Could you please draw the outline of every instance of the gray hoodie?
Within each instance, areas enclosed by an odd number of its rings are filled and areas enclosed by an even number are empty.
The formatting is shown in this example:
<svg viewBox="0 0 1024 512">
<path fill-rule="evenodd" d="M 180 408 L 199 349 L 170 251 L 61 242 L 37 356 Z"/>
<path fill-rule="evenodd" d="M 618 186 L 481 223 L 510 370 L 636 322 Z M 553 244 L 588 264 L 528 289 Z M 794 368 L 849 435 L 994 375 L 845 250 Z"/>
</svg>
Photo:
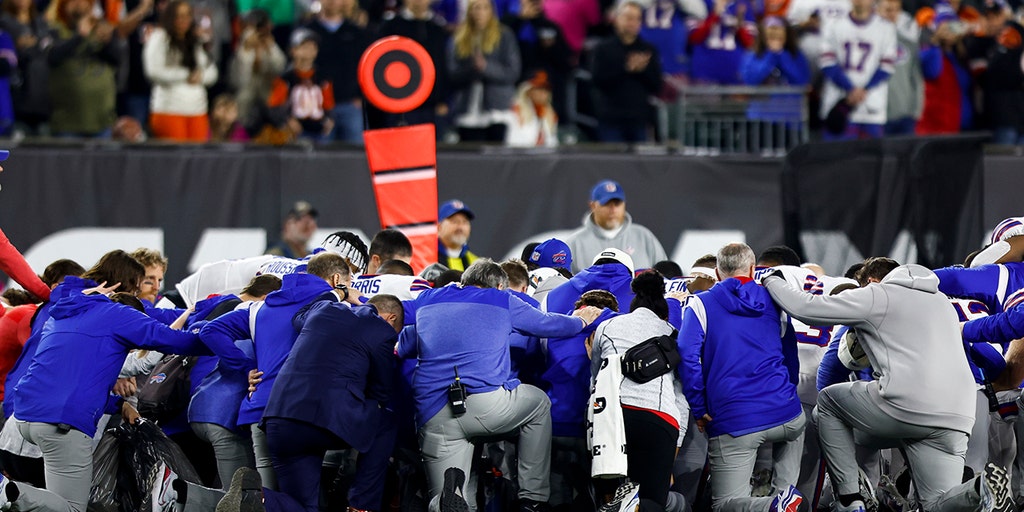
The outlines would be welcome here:
<svg viewBox="0 0 1024 512">
<path fill-rule="evenodd" d="M 828 325 L 843 324 L 855 328 L 873 368 L 877 386 L 870 389 L 877 405 L 891 417 L 910 424 L 945 428 L 970 433 L 975 420 L 976 386 L 963 349 L 957 317 L 946 296 L 938 291 L 938 276 L 921 265 L 910 264 L 897 267 L 880 282 L 833 296 L 814 296 L 790 286 L 783 278 L 768 276 L 762 282 L 778 305 L 793 316 L 811 325 Z"/>
<path fill-rule="evenodd" d="M 574 274 L 591 265 L 595 257 L 606 248 L 616 248 L 629 254 L 633 261 L 635 270 L 651 268 L 655 263 L 667 259 L 663 246 L 650 230 L 643 226 L 633 223 L 630 215 L 626 213 L 623 225 L 614 237 L 608 238 L 606 232 L 593 222 L 592 216 L 589 212 L 583 218 L 582 227 L 568 236 L 565 241 L 570 248 L 572 256 L 572 266 L 571 270 Z"/>
</svg>

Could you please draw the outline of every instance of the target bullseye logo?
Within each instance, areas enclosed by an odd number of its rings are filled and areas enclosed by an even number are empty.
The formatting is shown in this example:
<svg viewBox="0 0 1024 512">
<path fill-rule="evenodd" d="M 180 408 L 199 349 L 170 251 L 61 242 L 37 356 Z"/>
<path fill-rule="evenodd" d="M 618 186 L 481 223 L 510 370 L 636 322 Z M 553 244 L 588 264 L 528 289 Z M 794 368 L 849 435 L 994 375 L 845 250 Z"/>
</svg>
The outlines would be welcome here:
<svg viewBox="0 0 1024 512">
<path fill-rule="evenodd" d="M 366 99 L 380 109 L 390 113 L 404 113 L 415 109 L 423 104 L 430 95 L 435 81 L 435 69 L 431 57 L 420 44 L 408 38 L 397 36 L 390 36 L 374 42 L 363 54 L 360 61 L 358 73 L 360 86 Z"/>
</svg>

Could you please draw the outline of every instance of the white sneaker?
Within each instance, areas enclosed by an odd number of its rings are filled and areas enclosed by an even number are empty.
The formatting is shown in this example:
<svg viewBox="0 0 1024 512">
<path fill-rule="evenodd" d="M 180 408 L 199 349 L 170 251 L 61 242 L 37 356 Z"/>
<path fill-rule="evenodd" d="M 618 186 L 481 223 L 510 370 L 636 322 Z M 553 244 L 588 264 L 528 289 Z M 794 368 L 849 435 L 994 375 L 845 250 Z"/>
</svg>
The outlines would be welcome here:
<svg viewBox="0 0 1024 512">
<path fill-rule="evenodd" d="M 865 512 L 865 507 L 863 502 L 859 500 L 855 500 L 848 506 L 843 506 L 837 498 L 833 503 L 833 512 Z"/>
<path fill-rule="evenodd" d="M 1013 501 L 1009 488 L 1009 477 L 1005 469 L 992 463 L 988 463 L 981 476 L 980 497 L 981 512 L 1016 512 L 1017 508 Z"/>
<path fill-rule="evenodd" d="M 607 503 L 598 508 L 599 512 L 636 512 L 639 508 L 640 503 L 639 490 L 639 484 L 627 481 L 617 488 L 611 500 Z"/>
<path fill-rule="evenodd" d="M 174 512 L 177 494 L 173 487 L 173 482 L 179 477 L 176 473 L 168 467 L 165 463 L 161 462 L 157 469 L 152 488 L 151 493 L 152 512 Z"/>
</svg>

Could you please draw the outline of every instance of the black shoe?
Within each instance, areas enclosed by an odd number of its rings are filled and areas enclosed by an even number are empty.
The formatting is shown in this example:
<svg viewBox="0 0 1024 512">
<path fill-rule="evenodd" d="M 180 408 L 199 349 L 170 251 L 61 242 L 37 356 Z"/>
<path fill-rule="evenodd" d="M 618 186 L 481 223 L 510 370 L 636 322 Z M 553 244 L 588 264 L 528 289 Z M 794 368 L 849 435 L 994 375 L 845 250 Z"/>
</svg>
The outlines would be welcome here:
<svg viewBox="0 0 1024 512">
<path fill-rule="evenodd" d="M 981 511 L 986 512 L 1018 512 L 1010 492 L 1010 478 L 1006 470 L 992 463 L 988 463 L 985 467 L 982 475 L 980 492 L 981 500 Z"/>
<path fill-rule="evenodd" d="M 443 488 L 439 504 L 441 512 L 469 512 L 469 507 L 463 495 L 463 486 L 465 482 L 465 474 L 460 468 L 451 467 L 446 470 L 444 476 Z"/>
<path fill-rule="evenodd" d="M 242 467 L 237 470 L 233 476 L 230 486 L 226 494 L 218 503 L 215 512 L 266 512 L 263 504 L 262 485 L 259 474 L 256 470 L 246 467 Z"/>
</svg>

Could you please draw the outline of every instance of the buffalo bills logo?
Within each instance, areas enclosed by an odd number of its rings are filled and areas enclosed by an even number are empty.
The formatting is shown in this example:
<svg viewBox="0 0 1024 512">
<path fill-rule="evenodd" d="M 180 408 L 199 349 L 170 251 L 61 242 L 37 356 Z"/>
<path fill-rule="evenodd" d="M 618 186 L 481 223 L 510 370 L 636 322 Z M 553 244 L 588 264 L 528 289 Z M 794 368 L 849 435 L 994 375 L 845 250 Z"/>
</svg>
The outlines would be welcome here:
<svg viewBox="0 0 1024 512">
<path fill-rule="evenodd" d="M 163 382 L 166 378 L 167 377 L 165 373 L 159 373 L 150 377 L 149 382 L 151 384 L 158 384 Z"/>
<path fill-rule="evenodd" d="M 567 254 L 563 251 L 554 254 L 551 259 L 553 263 L 560 264 L 565 264 L 567 259 Z"/>
<path fill-rule="evenodd" d="M 594 409 L 594 414 L 598 414 L 604 411 L 606 407 L 606 399 L 602 397 L 597 397 L 599 398 L 595 398 L 593 405 Z"/>
</svg>

